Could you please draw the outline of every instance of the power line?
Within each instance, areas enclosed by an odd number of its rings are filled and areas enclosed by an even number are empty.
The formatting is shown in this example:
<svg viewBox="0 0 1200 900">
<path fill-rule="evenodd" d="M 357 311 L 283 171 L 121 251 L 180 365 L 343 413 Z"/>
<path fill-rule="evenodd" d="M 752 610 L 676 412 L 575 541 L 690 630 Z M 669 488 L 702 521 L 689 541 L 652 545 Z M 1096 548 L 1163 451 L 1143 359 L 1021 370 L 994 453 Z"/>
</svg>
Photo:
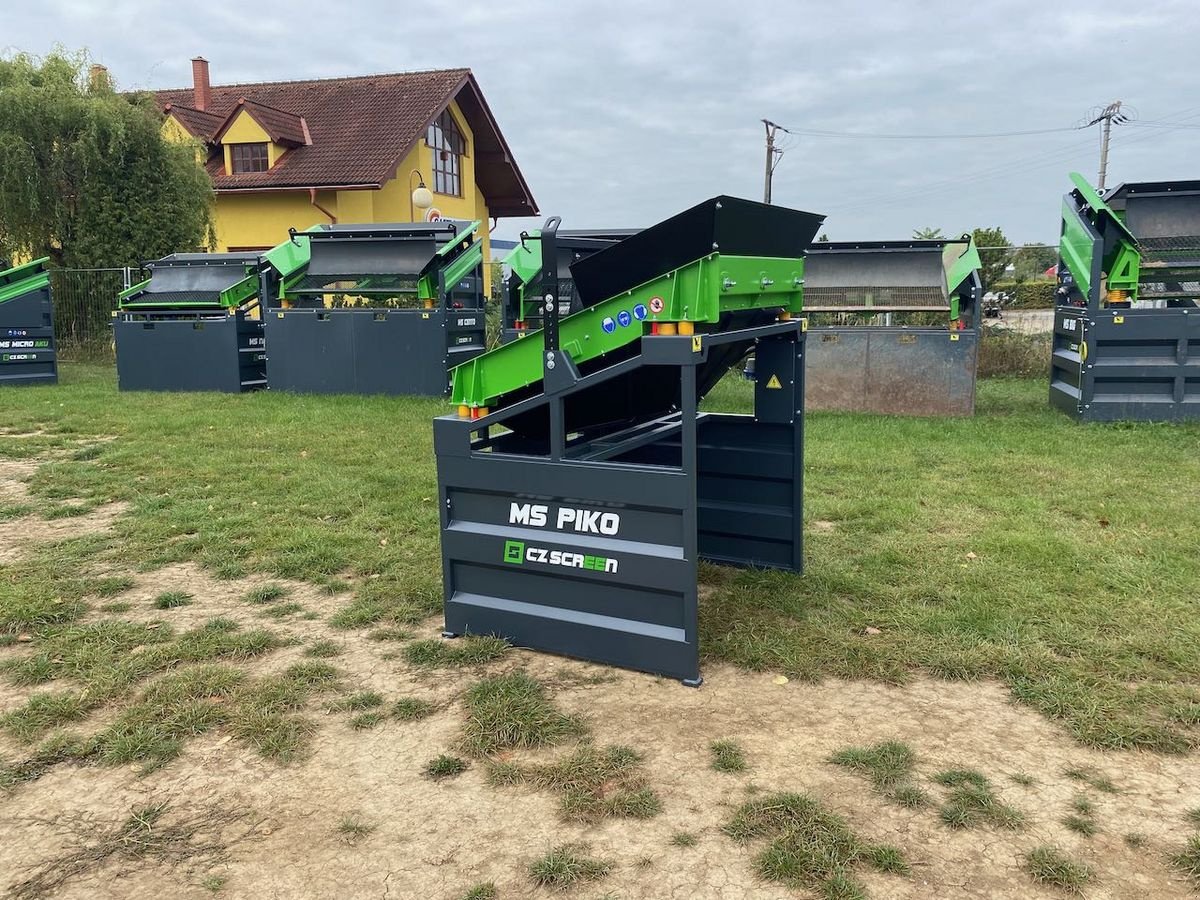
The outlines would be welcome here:
<svg viewBox="0 0 1200 900">
<path fill-rule="evenodd" d="M 824 129 L 800 128 L 787 128 L 783 126 L 776 126 L 781 130 L 793 135 L 839 138 L 851 138 L 875 140 L 945 140 L 968 139 L 987 139 L 1039 135 L 1075 131 L 1075 127 L 1065 127 L 1002 132 L 946 134 L 920 134 L 847 132 Z"/>
</svg>

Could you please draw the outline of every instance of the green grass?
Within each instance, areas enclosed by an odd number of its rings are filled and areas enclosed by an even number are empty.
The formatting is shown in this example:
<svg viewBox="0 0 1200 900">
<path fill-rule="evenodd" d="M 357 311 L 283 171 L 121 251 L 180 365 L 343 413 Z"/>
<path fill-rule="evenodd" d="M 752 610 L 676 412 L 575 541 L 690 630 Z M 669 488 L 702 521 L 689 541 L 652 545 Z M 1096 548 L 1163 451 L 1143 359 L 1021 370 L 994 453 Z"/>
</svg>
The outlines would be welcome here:
<svg viewBox="0 0 1200 900">
<path fill-rule="evenodd" d="M 213 619 L 202 626 L 177 634 L 168 625 L 146 625 L 107 620 L 85 625 L 52 626 L 43 630 L 34 656 L 5 664 L 4 675 L 15 684 L 32 685 L 62 678 L 78 687 L 72 694 L 34 694 L 24 705 L 0 718 L 0 726 L 27 741 L 64 722 L 77 720 L 104 703 L 121 698 L 151 676 L 183 664 L 248 659 L 272 650 L 280 644 L 268 631 L 242 630 L 230 620 Z"/>
<path fill-rule="evenodd" d="M 468 767 L 468 763 L 459 757 L 446 754 L 441 754 L 426 764 L 423 770 L 423 774 L 432 780 L 438 781 L 454 777 L 464 772 Z"/>
<path fill-rule="evenodd" d="M 1116 794 L 1120 791 L 1108 777 L 1101 774 L 1092 769 L 1083 767 L 1072 767 L 1064 771 L 1064 775 L 1070 779 L 1082 782 L 1095 789 L 1104 793 Z"/>
<path fill-rule="evenodd" d="M 743 749 L 736 741 L 728 740 L 719 740 L 711 743 L 709 747 L 712 756 L 711 767 L 717 771 L 727 773 L 742 773 L 748 768 Z"/>
<path fill-rule="evenodd" d="M 511 749 L 532 748 L 555 745 L 569 738 L 583 735 L 587 729 L 579 718 L 563 714 L 554 708 L 539 683 L 523 672 L 514 672 L 485 679 L 472 686 L 465 695 L 467 715 L 461 740 L 461 748 L 472 756 L 484 756 Z"/>
<path fill-rule="evenodd" d="M 339 822 L 336 831 L 348 843 L 352 844 L 376 831 L 376 826 L 365 822 L 355 816 L 345 816 Z"/>
<path fill-rule="evenodd" d="M 900 742 L 890 741 L 867 747 L 844 749 L 833 754 L 828 761 L 869 778 L 875 790 L 894 803 L 905 808 L 915 808 L 924 805 L 928 800 L 927 794 L 912 782 L 916 757 L 911 748 Z"/>
<path fill-rule="evenodd" d="M 314 642 L 305 648 L 302 655 L 312 658 L 330 658 L 338 656 L 343 653 L 343 648 L 338 643 L 325 639 L 321 639 Z"/>
<path fill-rule="evenodd" d="M 1200 834 L 1193 834 L 1188 840 L 1183 849 L 1177 853 L 1172 855 L 1170 859 L 1173 866 L 1184 875 L 1190 879 L 1196 887 L 1200 887 Z"/>
<path fill-rule="evenodd" d="M 1027 855 L 1025 864 L 1026 870 L 1035 882 L 1059 888 L 1069 893 L 1080 894 L 1084 885 L 1092 879 L 1092 871 L 1089 866 L 1074 861 L 1057 848 L 1043 845 L 1036 848 Z"/>
<path fill-rule="evenodd" d="M 279 603 L 266 606 L 259 613 L 262 617 L 280 620 L 304 611 L 303 605 L 297 602 L 288 602 L 286 603 Z"/>
<path fill-rule="evenodd" d="M 428 717 L 437 709 L 431 702 L 416 698 L 401 698 L 394 703 L 391 709 L 392 718 L 402 721 L 413 721 Z"/>
<path fill-rule="evenodd" d="M 987 778 L 977 771 L 954 769 L 938 773 L 932 778 L 936 783 L 948 789 L 946 801 L 939 810 L 942 822 L 953 828 L 974 828 L 985 824 L 1014 830 L 1023 827 L 1025 819 L 1023 814 L 999 800 Z"/>
<path fill-rule="evenodd" d="M 1189 613 L 1200 588 L 1200 559 L 1190 538 L 1200 530 L 1200 509 L 1178 485 L 1200 483 L 1199 425 L 1080 426 L 1047 407 L 1045 380 L 981 381 L 976 417 L 950 421 L 817 412 L 806 419 L 805 519 L 835 523 L 828 531 L 807 530 L 805 575 L 705 568 L 712 589 L 701 606 L 701 643 L 706 657 L 803 679 L 846 677 L 902 683 L 920 672 L 944 678 L 999 678 L 1018 700 L 1060 722 L 1086 746 L 1182 752 L 1194 746 L 1200 714 L 1200 621 Z M 308 396 L 269 392 L 241 395 L 117 394 L 112 368 L 64 364 L 58 387 L 0 394 L 0 415 L 10 428 L 51 433 L 21 440 L 0 437 L 0 455 L 26 457 L 103 435 L 115 435 L 97 459 L 60 457 L 40 467 L 28 486 L 39 502 L 126 500 L 131 508 L 110 534 L 69 541 L 8 567 L 0 586 L 0 632 L 15 633 L 76 622 L 113 568 L 134 559 L 142 570 L 191 559 L 226 577 L 239 572 L 340 587 L 342 576 L 355 582 L 330 621 L 340 628 L 406 628 L 441 608 L 437 495 L 430 420 L 448 408 L 437 399 Z M 729 377 L 714 392 L 705 407 L 747 410 L 752 386 Z M 243 480 L 230 477 L 230 459 L 255 459 L 255 508 L 246 503 Z M 379 466 L 380 446 L 406 461 L 403 467 Z"/>
<path fill-rule="evenodd" d="M 403 658 L 412 665 L 433 668 L 451 668 L 481 665 L 502 658 L 511 648 L 507 642 L 497 637 L 471 635 L 453 640 L 435 639 L 416 641 L 406 646 L 403 651 Z"/>
<path fill-rule="evenodd" d="M 661 801 L 649 785 L 641 768 L 641 755 L 630 748 L 621 746 L 597 747 L 589 742 L 585 742 L 573 751 L 550 763 L 525 765 L 509 762 L 492 765 L 488 780 L 495 785 L 526 783 L 560 794 L 560 811 L 565 821 L 591 823 L 607 818 L 648 819 L 661 812 Z"/>
<path fill-rule="evenodd" d="M 475 885 L 471 888 L 462 896 L 461 900 L 497 900 L 498 896 L 498 892 L 493 882 L 484 882 Z"/>
<path fill-rule="evenodd" d="M 276 584 L 266 584 L 249 590 L 244 596 L 245 602 L 256 605 L 267 605 L 282 599 L 290 593 L 286 587 Z"/>
<path fill-rule="evenodd" d="M 852 872 L 855 865 L 865 863 L 881 872 L 906 875 L 910 868 L 898 849 L 885 845 L 871 845 L 861 840 L 843 819 L 809 796 L 791 793 L 778 793 L 757 798 L 742 805 L 724 828 L 725 833 L 739 843 L 766 841 L 766 847 L 755 856 L 755 868 L 760 877 L 829 898 L 862 898 L 866 895 Z"/>
<path fill-rule="evenodd" d="M 159 594 L 153 601 L 154 608 L 161 610 L 168 610 L 190 605 L 195 601 L 192 595 L 181 591 L 172 591 Z"/>
<path fill-rule="evenodd" d="M 1185 812 L 1185 818 L 1194 826 L 1200 827 L 1200 807 L 1196 807 L 1190 809 Z"/>
<path fill-rule="evenodd" d="M 384 697 L 376 691 L 360 691 L 347 696 L 330 704 L 330 710 L 337 712 L 355 712 L 376 709 L 384 704 Z"/>
<path fill-rule="evenodd" d="M 672 835 L 670 842 L 673 846 L 682 847 L 693 847 L 697 842 L 697 838 L 695 834 L 685 831 L 679 831 Z"/>
<path fill-rule="evenodd" d="M 584 845 L 572 844 L 566 844 L 556 847 L 530 865 L 529 872 L 532 879 L 538 885 L 560 890 L 564 890 L 582 883 L 597 881 L 609 874 L 613 865 L 607 861 L 586 856 L 588 848 Z"/>
</svg>

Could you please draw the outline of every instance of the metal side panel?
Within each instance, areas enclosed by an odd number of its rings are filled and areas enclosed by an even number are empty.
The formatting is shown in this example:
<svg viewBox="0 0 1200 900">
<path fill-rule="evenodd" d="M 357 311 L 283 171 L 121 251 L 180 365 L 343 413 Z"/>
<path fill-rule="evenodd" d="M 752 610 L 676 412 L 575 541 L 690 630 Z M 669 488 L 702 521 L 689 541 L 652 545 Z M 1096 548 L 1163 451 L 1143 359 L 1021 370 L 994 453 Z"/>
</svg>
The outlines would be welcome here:
<svg viewBox="0 0 1200 900">
<path fill-rule="evenodd" d="M 0 384 L 18 385 L 57 383 L 57 360 L 50 291 L 49 287 L 44 286 L 0 304 Z"/>
<path fill-rule="evenodd" d="M 1200 420 L 1200 309 L 1106 309 L 1091 314 L 1085 324 L 1086 354 L 1084 358 L 1079 417 L 1085 421 L 1167 421 Z"/>
<path fill-rule="evenodd" d="M 547 459 L 458 452 L 461 422 L 436 420 L 446 632 L 456 634 L 497 634 L 517 645 L 613 664 L 686 680 L 699 677 L 695 533 L 695 482 L 692 477 L 658 468 L 614 464 L 553 462 Z"/>
<path fill-rule="evenodd" d="M 262 323 L 237 316 L 225 316 L 213 318 L 185 317 L 152 320 L 124 313 L 114 323 L 118 380 L 120 390 L 161 391 L 215 391 L 235 393 L 263 386 Z"/>
<path fill-rule="evenodd" d="M 809 331 L 806 373 L 806 409 L 860 411 L 888 414 L 935 416 L 969 416 L 974 414 L 978 343 L 978 334 L 973 330 L 952 331 L 942 328 L 927 329 L 878 327 L 820 327 Z"/>
<path fill-rule="evenodd" d="M 807 341 L 807 354 L 805 402 L 808 410 L 860 410 L 866 408 L 867 396 L 869 334 L 862 330 L 819 327 L 810 329 Z"/>
<path fill-rule="evenodd" d="M 312 309 L 269 310 L 266 320 L 267 373 L 270 389 L 306 393 L 355 393 L 353 323 L 351 317 L 338 310 Z"/>
<path fill-rule="evenodd" d="M 1050 370 L 1049 398 L 1051 405 L 1076 418 L 1080 418 L 1083 410 L 1082 398 L 1086 379 L 1083 362 L 1085 353 L 1084 340 L 1088 319 L 1088 310 L 1076 307 L 1057 307 L 1055 313 Z"/>
</svg>

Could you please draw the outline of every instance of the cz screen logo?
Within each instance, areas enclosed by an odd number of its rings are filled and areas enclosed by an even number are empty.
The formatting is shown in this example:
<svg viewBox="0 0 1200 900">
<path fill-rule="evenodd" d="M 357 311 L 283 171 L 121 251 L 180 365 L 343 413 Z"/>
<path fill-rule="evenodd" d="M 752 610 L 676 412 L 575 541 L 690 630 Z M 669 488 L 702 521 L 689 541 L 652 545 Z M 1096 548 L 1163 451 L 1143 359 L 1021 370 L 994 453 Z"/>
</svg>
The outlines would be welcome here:
<svg viewBox="0 0 1200 900">
<path fill-rule="evenodd" d="M 504 544 L 503 559 L 505 563 L 521 565 L 526 562 L 539 563 L 606 573 L 617 573 L 618 561 L 607 557 L 587 555 L 568 551 L 552 550 L 536 547 L 526 547 L 525 542 L 509 540 Z"/>
</svg>

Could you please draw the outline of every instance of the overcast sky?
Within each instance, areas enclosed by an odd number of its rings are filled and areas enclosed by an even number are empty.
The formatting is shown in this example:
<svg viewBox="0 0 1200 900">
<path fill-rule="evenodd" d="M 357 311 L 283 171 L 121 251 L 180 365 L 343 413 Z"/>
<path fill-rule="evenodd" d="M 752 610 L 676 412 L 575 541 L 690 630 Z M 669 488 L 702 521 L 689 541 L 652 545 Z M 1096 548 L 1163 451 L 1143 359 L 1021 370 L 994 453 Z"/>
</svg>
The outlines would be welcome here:
<svg viewBox="0 0 1200 900">
<path fill-rule="evenodd" d="M 881 134 L 951 135 L 1072 128 L 1091 108 L 1119 98 L 1137 109 L 1142 124 L 1115 129 L 1108 181 L 1199 177 L 1200 107 L 1200 13 L 1194 0 L 1053 2 L 741 2 L 730 4 L 646 0 L 404 3 L 379 0 L 296 0 L 267 4 L 162 0 L 3 0 L 0 48 L 44 53 L 56 43 L 90 50 L 124 89 L 190 86 L 190 57 L 208 57 L 214 83 L 323 77 L 459 66 L 472 67 L 544 215 L 560 214 L 566 227 L 644 226 L 720 192 L 761 200 L 764 162 L 763 117 L 793 128 Z M 1096 128 L 1000 138 L 895 140 L 789 135 L 775 175 L 774 202 L 828 215 L 825 231 L 835 240 L 900 238 L 925 225 L 948 233 L 999 224 L 1013 242 L 1057 242 L 1060 199 L 1072 168 L 1096 179 L 1099 134 Z M 500 231 L 510 235 L 526 222 L 511 220 Z M 1177 130 L 1150 124 L 1187 122 Z"/>
</svg>

